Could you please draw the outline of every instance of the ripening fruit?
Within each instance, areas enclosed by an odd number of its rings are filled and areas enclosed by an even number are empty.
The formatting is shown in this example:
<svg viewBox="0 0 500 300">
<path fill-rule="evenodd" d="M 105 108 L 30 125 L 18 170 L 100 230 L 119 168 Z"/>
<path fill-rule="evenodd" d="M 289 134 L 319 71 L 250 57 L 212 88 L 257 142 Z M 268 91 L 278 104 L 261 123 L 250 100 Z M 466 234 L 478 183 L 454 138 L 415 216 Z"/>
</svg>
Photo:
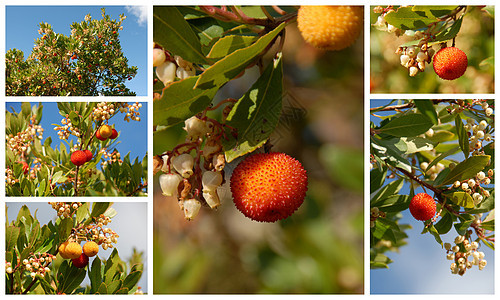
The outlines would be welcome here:
<svg viewBox="0 0 500 300">
<path fill-rule="evenodd" d="M 29 171 L 29 169 L 30 169 L 28 164 L 26 164 L 28 163 L 24 161 L 20 161 L 18 162 L 22 164 L 22 167 L 24 175 L 27 175 Z"/>
<path fill-rule="evenodd" d="M 110 125 L 105 124 L 100 127 L 99 132 L 101 136 L 102 137 L 106 139 L 109 138 L 112 134 L 112 129 Z"/>
<path fill-rule="evenodd" d="M 83 163 L 87 162 L 87 155 L 84 151 L 80 150 L 76 150 L 78 151 L 74 151 L 71 155 L 71 161 L 75 166 L 79 166 L 85 164 Z"/>
<path fill-rule="evenodd" d="M 102 137 L 100 133 L 99 134 L 99 130 L 98 130 L 95 135 L 97 139 L 102 140 L 100 141 L 105 141 L 107 138 Z"/>
<path fill-rule="evenodd" d="M 112 133 L 110 137 L 108 138 L 113 139 L 117 138 L 118 134 L 117 130 L 113 128 L 112 131 Z"/>
<path fill-rule="evenodd" d="M 298 18 L 297 16 L 298 27 L 305 41 L 315 47 L 327 50 L 341 50 L 350 46 L 356 40 L 360 33 L 363 26 L 363 6 L 301 6 L 298 11 Z"/>
<path fill-rule="evenodd" d="M 443 48 L 436 53 L 433 58 L 433 66 L 436 73 L 440 78 L 447 80 L 453 80 L 458 78 L 462 76 L 465 72 L 467 68 L 468 62 L 467 55 L 461 50 L 455 47 L 447 47 Z"/>
<path fill-rule="evenodd" d="M 283 153 L 260 153 L 249 156 L 237 166 L 233 172 L 230 184 L 234 202 L 236 206 L 244 215 L 253 220 L 263 222 L 273 222 L 289 217 L 302 204 L 306 194 L 308 181 L 306 172 L 300 162 L 290 156 Z"/>
<path fill-rule="evenodd" d="M 414 196 L 411 201 L 409 206 L 410 212 L 416 220 L 425 221 L 430 219 L 435 216 L 436 210 L 436 204 L 433 198 L 429 195 L 425 193 L 419 193 Z"/>
<path fill-rule="evenodd" d="M 66 246 L 70 243 L 67 241 L 63 243 L 59 246 L 58 251 L 62 258 L 64 259 L 68 259 L 70 258 L 66 255 L 65 250 Z"/>
<path fill-rule="evenodd" d="M 86 242 L 83 246 L 83 252 L 86 256 L 91 257 L 95 256 L 98 252 L 99 251 L 99 247 L 96 242 L 90 241 L 88 242 Z"/>
<path fill-rule="evenodd" d="M 90 150 L 86 149 L 87 150 L 83 150 L 86 155 L 87 159 L 86 158 L 86 162 L 91 161 L 93 157 L 93 153 Z"/>
<path fill-rule="evenodd" d="M 64 252 L 66 256 L 70 259 L 75 259 L 79 257 L 82 253 L 82 248 L 79 243 L 73 242 L 69 242 L 64 249 Z"/>
<path fill-rule="evenodd" d="M 80 253 L 82 254 L 78 257 L 74 259 L 72 259 L 72 263 L 75 267 L 79 268 L 83 268 L 88 265 L 89 259 L 89 257 L 84 253 Z"/>
</svg>

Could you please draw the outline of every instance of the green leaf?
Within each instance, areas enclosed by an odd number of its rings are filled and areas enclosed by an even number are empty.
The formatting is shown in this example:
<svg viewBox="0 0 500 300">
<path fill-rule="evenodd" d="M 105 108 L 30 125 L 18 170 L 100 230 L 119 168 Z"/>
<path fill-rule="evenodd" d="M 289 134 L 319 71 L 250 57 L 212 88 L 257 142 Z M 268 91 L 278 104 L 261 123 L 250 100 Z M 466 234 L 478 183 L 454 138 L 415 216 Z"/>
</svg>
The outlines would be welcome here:
<svg viewBox="0 0 500 300">
<path fill-rule="evenodd" d="M 127 287 L 129 290 L 133 288 L 138 282 L 140 279 L 142 275 L 142 271 L 137 271 L 129 273 L 123 282 L 123 287 Z"/>
<path fill-rule="evenodd" d="M 237 139 L 223 140 L 223 146 L 225 151 L 226 161 L 230 162 L 236 158 L 251 152 L 260 147 L 266 142 L 278 123 L 282 107 L 283 79 L 283 75 L 281 55 L 277 55 L 279 56 L 266 68 L 264 72 L 259 78 L 238 102 L 234 106 L 227 118 L 226 124 L 237 130 Z"/>
<path fill-rule="evenodd" d="M 434 144 L 429 140 L 425 138 L 419 137 L 402 137 L 401 136 L 400 141 L 406 145 L 406 150 L 403 152 L 406 154 L 411 154 L 422 151 L 428 151 L 434 149 Z"/>
<path fill-rule="evenodd" d="M 472 156 L 463 161 L 456 166 L 448 175 L 442 183 L 442 185 L 445 185 L 453 183 L 458 180 L 459 182 L 466 179 L 475 177 L 478 172 L 483 170 L 487 165 L 490 160 L 490 155 L 478 155 L 476 156 Z"/>
<path fill-rule="evenodd" d="M 430 42 L 429 45 L 437 44 L 446 41 L 450 40 L 456 37 L 457 35 L 460 31 L 461 25 L 462 25 L 463 15 L 462 15 L 450 26 L 443 30 L 439 31 L 438 35 L 437 33 L 435 40 L 434 38 L 431 44 Z"/>
<path fill-rule="evenodd" d="M 390 12 L 385 15 L 385 19 L 387 23 L 404 30 L 417 30 L 427 26 L 432 23 L 437 21 L 435 17 L 428 17 L 425 12 L 419 11 L 413 11 L 411 6 L 404 7 L 400 7 L 395 11 Z"/>
<path fill-rule="evenodd" d="M 403 153 L 392 144 L 388 141 L 372 139 L 375 141 L 371 143 L 372 153 L 377 157 L 383 160 L 388 164 L 405 170 L 411 172 L 412 167 L 408 163 L 406 159 L 402 157 Z"/>
<path fill-rule="evenodd" d="M 474 216 L 470 215 L 463 215 L 463 214 L 458 217 L 460 219 L 460 223 L 458 223 L 454 224 L 455 229 L 459 235 L 465 235 L 471 224 L 474 220 Z"/>
<path fill-rule="evenodd" d="M 455 204 L 462 207 L 467 208 L 473 208 L 474 206 L 473 198 L 468 193 L 464 192 L 454 192 L 451 197 L 450 200 Z"/>
<path fill-rule="evenodd" d="M 427 116 L 420 114 L 414 113 L 410 113 L 391 120 L 385 125 L 382 128 L 378 129 L 379 132 L 399 137 L 411 137 L 419 135 L 426 132 L 430 128 L 433 126 L 432 122 Z"/>
<path fill-rule="evenodd" d="M 427 16 L 430 18 L 440 18 L 449 14 L 458 7 L 456 6 L 449 6 L 431 5 L 419 6 L 421 5 L 416 5 L 414 6 L 413 6 L 412 10 L 416 12 L 423 12 Z"/>
<path fill-rule="evenodd" d="M 89 220 L 90 219 L 94 217 L 97 217 L 102 214 L 110 207 L 112 203 L 108 202 L 94 202 L 92 208 L 92 209 Z"/>
<path fill-rule="evenodd" d="M 114 294 L 116 291 L 120 289 L 122 285 L 122 281 L 120 280 L 115 280 L 108 284 L 108 293 L 110 294 Z"/>
<path fill-rule="evenodd" d="M 381 200 L 397 194 L 401 189 L 403 186 L 404 182 L 405 181 L 401 178 L 398 179 L 391 182 L 386 185 L 373 196 L 370 201 L 372 207 L 373 207 L 372 203 L 376 203 Z"/>
<path fill-rule="evenodd" d="M 433 235 L 437 243 L 438 242 L 442 247 L 443 243 L 439 233 L 433 224 L 431 224 L 427 229 L 430 234 Z"/>
<path fill-rule="evenodd" d="M 431 162 L 429 164 L 426 170 L 423 171 L 431 170 L 430 169 L 431 167 L 435 165 L 442 160 L 448 156 L 454 154 L 458 149 L 458 147 L 454 147 L 456 148 L 451 149 L 446 152 L 442 153 Z"/>
<path fill-rule="evenodd" d="M 224 57 L 230 54 L 239 49 L 248 47 L 255 41 L 257 37 L 253 36 L 231 35 L 224 37 L 217 41 L 212 48 L 207 56 L 209 58 L 219 58 Z"/>
<path fill-rule="evenodd" d="M 20 228 L 15 226 L 8 226 L 6 229 L 6 250 L 9 251 L 13 249 L 16 246 L 18 237 L 19 237 L 20 232 Z"/>
<path fill-rule="evenodd" d="M 196 88 L 209 89 L 216 87 L 220 87 L 239 74 L 270 44 L 283 29 L 286 25 L 286 23 L 282 23 L 272 31 L 258 39 L 255 43 L 248 47 L 237 50 L 219 61 L 204 71 L 199 77 L 195 86 Z"/>
<path fill-rule="evenodd" d="M 383 184 L 385 181 L 387 174 L 387 168 L 385 167 L 378 167 L 380 168 L 375 168 L 370 171 L 370 194 L 374 192 L 380 188 Z"/>
<path fill-rule="evenodd" d="M 485 199 L 481 202 L 477 208 L 470 210 L 467 211 L 467 213 L 472 214 L 485 213 L 493 210 L 495 206 L 495 203 L 494 198 L 495 200 L 494 194 L 494 190 L 490 192 L 490 196 Z"/>
<path fill-rule="evenodd" d="M 453 225 L 453 220 L 450 213 L 446 213 L 434 226 L 438 233 L 441 234 L 445 234 L 450 231 Z"/>
<path fill-rule="evenodd" d="M 388 196 L 387 198 L 384 198 L 379 201 L 370 204 L 371 207 L 378 207 L 381 211 L 388 212 L 400 212 L 405 210 L 409 208 L 409 205 L 411 201 L 411 197 L 407 195 L 399 195 L 395 194 L 397 195 Z"/>
<path fill-rule="evenodd" d="M 218 90 L 218 88 L 207 89 L 193 88 L 198 78 L 198 76 L 194 76 L 183 80 L 172 83 L 163 90 L 161 97 L 153 102 L 153 125 L 161 125 L 172 126 L 182 122 L 200 112 L 208 106 L 211 102 Z"/>
<path fill-rule="evenodd" d="M 432 101 L 430 100 L 425 100 L 421 99 L 423 100 L 414 100 L 414 103 L 417 108 L 421 114 L 425 115 L 432 121 L 434 125 L 438 125 L 438 117 Z"/>
<path fill-rule="evenodd" d="M 67 294 L 71 294 L 82 282 L 86 276 L 86 272 L 84 268 L 79 268 L 72 266 L 67 265 L 65 272 L 61 273 L 61 268 L 58 273 L 58 279 L 59 290 Z M 66 259 L 62 264 L 69 264 Z"/>
<path fill-rule="evenodd" d="M 466 158 L 469 156 L 469 138 L 467 132 L 460 116 L 458 113 L 455 119 L 455 123 L 459 144 L 459 145 Z"/>
<path fill-rule="evenodd" d="M 189 24 L 175 6 L 154 6 L 153 11 L 153 37 L 154 41 L 168 51 L 180 56 L 184 59 L 193 63 L 208 64 L 210 63 L 203 54 L 200 41 L 195 33 Z"/>
<path fill-rule="evenodd" d="M 378 253 L 370 262 L 370 267 L 371 269 L 388 268 L 388 264 L 393 262 L 393 261 L 386 256 L 382 254 Z"/>
</svg>

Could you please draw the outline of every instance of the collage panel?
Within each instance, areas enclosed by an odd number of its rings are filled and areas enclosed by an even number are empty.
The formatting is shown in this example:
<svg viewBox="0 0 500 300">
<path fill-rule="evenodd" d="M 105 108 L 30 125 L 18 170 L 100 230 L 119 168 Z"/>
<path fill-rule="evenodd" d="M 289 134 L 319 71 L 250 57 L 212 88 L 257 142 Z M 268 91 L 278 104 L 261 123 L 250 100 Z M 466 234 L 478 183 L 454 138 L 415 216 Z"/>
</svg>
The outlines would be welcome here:
<svg viewBox="0 0 500 300">
<path fill-rule="evenodd" d="M 494 53 L 495 49 L 494 26 L 494 6 L 452 6 L 414 5 L 400 6 L 391 5 L 387 6 L 371 6 L 370 15 L 370 93 L 403 94 L 458 94 L 494 94 Z"/>
<path fill-rule="evenodd" d="M 38 197 L 128 196 L 141 197 L 147 196 L 148 173 L 147 102 L 69 102 L 6 102 L 5 107 L 5 168 L 6 172 L 5 195 L 9 197 L 29 196 Z"/>
<path fill-rule="evenodd" d="M 5 11 L 6 22 L 5 39 L 6 48 L 5 59 L 5 96 L 148 96 L 147 47 L 147 11 L 145 7 L 137 6 L 24 6 L 6 6 Z"/>
<path fill-rule="evenodd" d="M 493 294 L 495 285 L 494 224 L 495 203 L 494 198 L 494 153 L 495 127 L 493 109 L 495 103 L 494 99 L 447 99 L 439 100 L 417 99 L 411 100 L 371 99 L 370 107 L 370 294 Z"/>
<path fill-rule="evenodd" d="M 363 216 L 363 84 L 364 73 L 363 6 L 264 6 L 153 6 L 153 35 L 154 93 L 153 110 L 154 236 L 153 294 L 360 294 L 364 293 Z"/>
<path fill-rule="evenodd" d="M 7 202 L 5 206 L 6 216 L 5 271 L 5 294 L 10 295 L 14 294 L 55 295 L 86 294 L 135 294 L 147 294 L 148 278 L 147 202 L 111 203 L 107 202 L 32 202 Z"/>
</svg>

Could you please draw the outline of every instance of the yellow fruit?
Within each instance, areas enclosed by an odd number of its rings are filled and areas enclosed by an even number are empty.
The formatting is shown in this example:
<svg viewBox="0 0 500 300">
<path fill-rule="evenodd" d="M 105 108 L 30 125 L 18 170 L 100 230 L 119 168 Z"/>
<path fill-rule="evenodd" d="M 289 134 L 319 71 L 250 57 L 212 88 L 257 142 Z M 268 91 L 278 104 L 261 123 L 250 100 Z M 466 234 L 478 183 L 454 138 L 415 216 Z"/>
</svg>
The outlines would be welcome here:
<svg viewBox="0 0 500 300">
<path fill-rule="evenodd" d="M 91 257 L 95 256 L 98 252 L 99 251 L 99 247 L 96 242 L 91 241 L 86 243 L 83 246 L 83 251 L 86 256 Z"/>
<path fill-rule="evenodd" d="M 348 47 L 356 40 L 360 33 L 363 26 L 363 6 L 301 6 L 298 11 L 298 18 L 297 16 L 298 27 L 305 41 L 315 47 L 327 50 L 341 50 Z"/>
<path fill-rule="evenodd" d="M 68 259 L 70 258 L 66 255 L 65 250 L 66 246 L 70 243 L 67 241 L 63 243 L 59 246 L 58 251 L 62 258 L 64 259 Z"/>
<path fill-rule="evenodd" d="M 71 243 L 67 244 L 64 250 L 65 255 L 70 259 L 75 259 L 79 257 L 82 253 L 82 248 L 79 243 L 73 242 L 69 242 Z"/>
<path fill-rule="evenodd" d="M 102 137 L 106 139 L 107 138 L 109 138 L 112 134 L 112 128 L 108 125 L 105 124 L 100 127 L 99 132 Z"/>
</svg>

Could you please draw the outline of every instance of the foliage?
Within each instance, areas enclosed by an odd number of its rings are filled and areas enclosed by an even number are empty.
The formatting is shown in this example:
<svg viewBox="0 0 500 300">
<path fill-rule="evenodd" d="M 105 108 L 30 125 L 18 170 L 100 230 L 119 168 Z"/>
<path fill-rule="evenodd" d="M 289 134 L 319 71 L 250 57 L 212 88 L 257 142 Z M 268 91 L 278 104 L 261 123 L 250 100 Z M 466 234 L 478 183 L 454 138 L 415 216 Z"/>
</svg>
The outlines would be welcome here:
<svg viewBox="0 0 500 300">
<path fill-rule="evenodd" d="M 424 222 L 422 234 L 431 234 L 439 245 L 450 252 L 450 247 L 440 237 L 453 229 L 468 241 L 475 242 L 494 249 L 494 180 L 493 176 L 494 156 L 494 115 L 492 114 L 493 100 L 406 100 L 392 101 L 383 105 L 376 105 L 376 100 L 372 100 L 370 132 L 370 150 L 371 156 L 370 187 L 371 226 L 370 235 L 370 268 L 388 268 L 388 264 L 393 261 L 384 254 L 389 251 L 396 251 L 406 244 L 408 225 L 399 223 L 402 217 L 401 212 L 408 208 L 417 188 L 421 188 L 429 194 L 432 192 L 438 208 L 436 216 Z M 404 187 L 407 182 L 410 188 L 408 193 Z M 374 118 L 380 118 L 381 122 L 373 123 Z"/>
<path fill-rule="evenodd" d="M 120 14 L 120 20 L 114 20 L 102 10 L 102 19 L 93 21 L 90 15 L 85 16 L 85 21 L 71 24 L 71 35 L 67 36 L 54 32 L 51 25 L 46 23 L 40 23 L 38 32 L 42 36 L 35 40 L 35 47 L 25 60 L 23 52 L 17 49 L 9 49 L 6 54 L 6 94 L 17 96 L 109 96 L 136 95 L 125 86 L 125 82 L 135 76 L 137 72 L 137 67 L 128 66 L 128 61 L 121 49 L 118 31 L 123 29 L 122 24 L 126 17 Z"/>
<path fill-rule="evenodd" d="M 42 142 L 44 129 L 39 125 L 42 118 L 43 105 L 32 105 L 25 101 L 20 112 L 6 112 L 6 195 L 11 196 L 119 196 L 133 195 L 140 196 L 145 195 L 147 188 L 147 154 L 142 160 L 136 159 L 132 162 L 128 154 L 122 157 L 116 149 L 119 139 L 102 141 L 94 137 L 101 126 L 108 123 L 112 117 L 125 113 L 125 119 L 131 120 L 126 115 L 134 111 L 132 120 L 141 120 L 137 115 L 140 103 L 130 104 L 123 102 L 100 102 L 58 102 L 59 113 L 62 117 L 59 125 L 55 119 L 53 124 L 61 141 L 57 148 L 52 145 L 53 140 L 49 137 Z M 93 155 L 93 159 L 80 166 L 75 166 L 71 161 L 71 153 L 77 150 L 90 150 Z M 99 164 L 102 169 L 96 169 Z M 124 138 L 127 134 L 119 136 Z"/>
<path fill-rule="evenodd" d="M 68 218 L 60 215 L 56 220 L 42 226 L 36 216 L 31 214 L 26 204 L 21 208 L 16 219 L 10 222 L 6 219 L 6 248 L 5 253 L 6 265 L 6 294 L 133 294 L 138 292 L 137 283 L 142 275 L 143 265 L 140 255 L 136 255 L 130 263 L 123 262 L 118 255 L 118 250 L 115 248 L 107 259 L 103 259 L 96 256 L 90 264 L 83 268 L 76 268 L 72 263 L 58 255 L 58 247 L 78 228 L 92 224 L 92 220 L 101 215 L 113 217 L 116 213 L 109 203 L 94 203 L 90 210 L 89 203 L 85 203 L 74 211 L 74 215 Z M 90 286 L 82 287 L 81 284 L 87 275 L 90 281 Z"/>
</svg>

